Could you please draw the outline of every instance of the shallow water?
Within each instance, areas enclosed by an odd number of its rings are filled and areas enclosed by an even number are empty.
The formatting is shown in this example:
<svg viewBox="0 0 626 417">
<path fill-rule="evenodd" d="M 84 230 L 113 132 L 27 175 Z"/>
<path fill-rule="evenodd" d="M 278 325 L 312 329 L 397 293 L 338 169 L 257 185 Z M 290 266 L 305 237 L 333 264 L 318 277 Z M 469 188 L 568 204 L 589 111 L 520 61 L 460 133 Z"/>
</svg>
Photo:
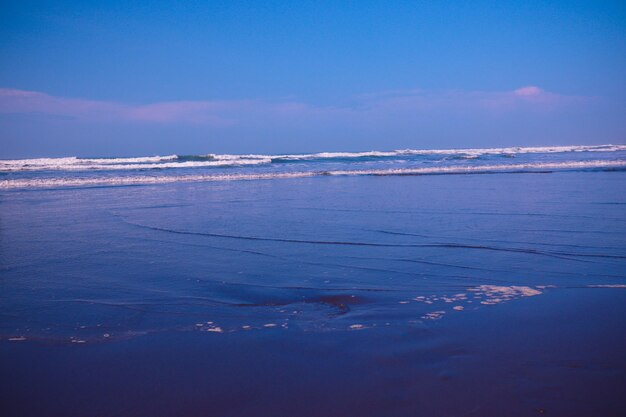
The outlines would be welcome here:
<svg viewBox="0 0 626 417">
<path fill-rule="evenodd" d="M 445 416 L 620 415 L 626 404 L 621 394 L 626 386 L 626 338 L 623 331 L 626 318 L 626 171 L 583 170 L 517 174 L 418 176 L 319 176 L 274 180 L 190 182 L 136 186 L 81 188 L 26 187 L 4 190 L 0 196 L 0 260 L 1 266 L 0 321 L 3 385 L 0 398 L 9 415 L 413 415 Z"/>
</svg>

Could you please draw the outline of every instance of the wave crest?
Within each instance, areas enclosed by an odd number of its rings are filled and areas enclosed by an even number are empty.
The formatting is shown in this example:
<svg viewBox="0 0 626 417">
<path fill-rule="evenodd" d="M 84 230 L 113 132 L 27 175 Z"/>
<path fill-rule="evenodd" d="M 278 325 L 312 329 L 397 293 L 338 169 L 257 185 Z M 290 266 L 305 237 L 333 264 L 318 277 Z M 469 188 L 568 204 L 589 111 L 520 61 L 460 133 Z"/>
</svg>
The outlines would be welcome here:
<svg viewBox="0 0 626 417">
<path fill-rule="evenodd" d="M 626 145 L 603 145 L 589 146 L 578 145 L 574 146 L 526 147 L 449 149 L 427 150 L 411 149 L 388 151 L 346 152 L 326 152 L 306 154 L 285 154 L 281 155 L 245 154 L 238 155 L 234 154 L 176 155 L 117 158 L 84 158 L 74 157 L 0 160 L 0 172 L 40 171 L 121 170 L 160 169 L 178 168 L 240 166 L 305 161 L 338 161 L 387 158 L 391 159 L 414 158 L 422 156 L 441 156 L 442 160 L 466 160 L 477 159 L 482 156 L 496 155 L 504 157 L 513 157 L 519 154 L 585 152 L 611 152 L 626 151 Z"/>
<path fill-rule="evenodd" d="M 347 170 L 315 171 L 272 172 L 249 174 L 245 173 L 227 174 L 181 175 L 142 176 L 138 175 L 128 176 L 120 176 L 65 178 L 61 177 L 49 178 L 10 179 L 0 180 L 0 189 L 55 187 L 110 186 L 176 183 L 181 182 L 200 182 L 283 179 L 322 176 L 399 176 L 422 175 L 471 174 L 502 173 L 521 173 L 546 172 L 572 170 L 626 170 L 626 160 L 595 160 L 591 161 L 578 161 L 514 164 L 498 164 L 474 166 L 455 166 L 395 169 Z"/>
</svg>

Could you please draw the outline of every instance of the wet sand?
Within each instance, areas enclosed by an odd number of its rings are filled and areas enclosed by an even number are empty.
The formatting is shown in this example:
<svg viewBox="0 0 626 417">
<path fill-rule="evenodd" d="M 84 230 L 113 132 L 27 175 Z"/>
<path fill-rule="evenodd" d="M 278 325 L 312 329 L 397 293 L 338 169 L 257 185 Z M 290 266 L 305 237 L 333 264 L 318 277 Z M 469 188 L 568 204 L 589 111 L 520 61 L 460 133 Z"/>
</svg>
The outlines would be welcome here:
<svg viewBox="0 0 626 417">
<path fill-rule="evenodd" d="M 619 416 L 626 406 L 622 393 L 626 385 L 626 293 L 624 272 L 624 173 L 599 172 L 477 177 L 320 178 L 224 185 L 188 184 L 136 187 L 12 191 L 2 194 L 0 325 L 1 410 L 3 415 L 38 416 L 77 415 L 164 416 L 194 415 L 409 416 Z"/>
<path fill-rule="evenodd" d="M 82 346 L 1 343 L 2 361 L 4 415 L 144 415 L 149 416 L 202 415 L 230 416 L 323 415 L 395 416 L 418 415 L 441 416 L 527 416 L 542 415 L 565 416 L 619 416 L 626 405 L 623 393 L 626 366 L 623 307 L 626 293 L 603 289 L 602 300 L 588 296 L 588 289 L 574 289 L 565 294 L 557 293 L 525 300 L 503 309 L 495 306 L 416 328 L 385 328 L 354 331 L 307 332 L 279 329 L 222 334 L 166 332 L 122 341 Z M 574 306 L 570 301 L 571 297 L 580 298 Z"/>
</svg>

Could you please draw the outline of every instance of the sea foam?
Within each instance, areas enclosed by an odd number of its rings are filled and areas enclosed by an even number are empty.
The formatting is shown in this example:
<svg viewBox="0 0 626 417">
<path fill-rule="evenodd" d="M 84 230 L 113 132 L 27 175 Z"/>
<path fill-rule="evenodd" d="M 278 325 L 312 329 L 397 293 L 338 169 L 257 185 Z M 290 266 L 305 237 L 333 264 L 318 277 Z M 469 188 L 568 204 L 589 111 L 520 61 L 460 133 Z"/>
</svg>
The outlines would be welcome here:
<svg viewBox="0 0 626 417">
<path fill-rule="evenodd" d="M 626 160 L 601 160 L 511 164 L 458 165 L 393 169 L 379 169 L 312 171 L 301 171 L 219 174 L 183 175 L 157 175 L 149 176 L 145 175 L 68 177 L 43 177 L 11 179 L 0 180 L 0 189 L 43 187 L 112 186 L 151 184 L 162 184 L 184 182 L 236 181 L 249 180 L 265 180 L 299 178 L 322 176 L 396 176 L 462 174 L 540 172 L 560 170 L 592 170 L 603 169 L 613 170 L 626 168 Z"/>
<path fill-rule="evenodd" d="M 485 148 L 450 149 L 410 149 L 387 151 L 345 152 L 326 152 L 306 154 L 220 154 L 152 156 L 119 158 L 85 158 L 73 157 L 26 159 L 0 160 L 0 172 L 45 171 L 135 170 L 154 169 L 191 168 L 237 166 L 256 165 L 305 161 L 332 161 L 386 158 L 400 158 L 427 156 L 440 156 L 444 159 L 474 159 L 484 156 L 494 155 L 511 156 L 527 154 L 545 154 L 581 152 L 613 152 L 626 151 L 626 145 L 604 145 L 590 146 L 576 145 L 574 146 Z"/>
</svg>

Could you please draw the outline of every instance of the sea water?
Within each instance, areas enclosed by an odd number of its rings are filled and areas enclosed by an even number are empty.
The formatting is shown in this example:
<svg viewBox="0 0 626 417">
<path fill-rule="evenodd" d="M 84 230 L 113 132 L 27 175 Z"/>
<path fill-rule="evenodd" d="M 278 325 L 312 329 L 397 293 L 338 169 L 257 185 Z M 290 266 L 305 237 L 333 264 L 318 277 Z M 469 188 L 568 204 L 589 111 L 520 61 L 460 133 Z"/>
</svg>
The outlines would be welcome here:
<svg viewBox="0 0 626 417">
<path fill-rule="evenodd" d="M 619 415 L 624 408 L 626 296 L 626 146 L 569 147 L 402 151 L 295 155 L 214 155 L 123 158 L 53 158 L 0 161 L 0 327 L 3 385 L 0 396 L 8 415 L 425 415 L 434 416 Z"/>
</svg>

